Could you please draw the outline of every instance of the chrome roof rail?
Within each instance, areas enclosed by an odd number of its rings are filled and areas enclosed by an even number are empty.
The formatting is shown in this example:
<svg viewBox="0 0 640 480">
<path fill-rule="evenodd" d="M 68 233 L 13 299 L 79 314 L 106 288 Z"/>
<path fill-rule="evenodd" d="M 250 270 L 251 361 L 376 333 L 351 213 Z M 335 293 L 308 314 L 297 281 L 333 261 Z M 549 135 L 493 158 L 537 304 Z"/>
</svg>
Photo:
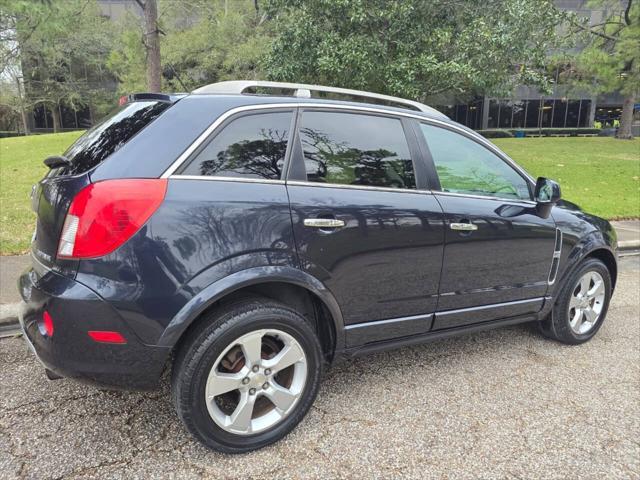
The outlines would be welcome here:
<svg viewBox="0 0 640 480">
<path fill-rule="evenodd" d="M 311 92 L 330 93 L 351 97 L 350 101 L 360 101 L 374 103 L 382 101 L 397 106 L 428 113 L 443 118 L 448 118 L 444 114 L 433 108 L 418 102 L 397 97 L 374 93 L 350 89 L 313 85 L 282 82 L 278 82 L 254 80 L 240 80 L 238 81 L 227 81 L 210 84 L 199 88 L 191 92 L 194 94 L 242 94 L 251 89 L 294 90 L 294 97 L 303 98 L 311 98 Z"/>
</svg>

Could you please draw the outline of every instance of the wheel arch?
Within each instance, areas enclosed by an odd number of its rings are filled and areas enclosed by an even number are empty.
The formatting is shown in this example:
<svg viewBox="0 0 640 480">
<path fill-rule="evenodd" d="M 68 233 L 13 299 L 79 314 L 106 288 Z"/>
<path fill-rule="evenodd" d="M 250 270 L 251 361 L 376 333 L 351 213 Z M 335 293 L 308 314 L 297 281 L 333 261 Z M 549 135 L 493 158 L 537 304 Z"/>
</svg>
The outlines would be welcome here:
<svg viewBox="0 0 640 480">
<path fill-rule="evenodd" d="M 610 273 L 611 277 L 612 290 L 614 289 L 616 284 L 617 276 L 618 271 L 616 258 L 613 252 L 606 248 L 598 248 L 593 250 L 583 258 L 594 258 L 598 259 L 604 263 Z"/>
<path fill-rule="evenodd" d="M 192 298 L 174 317 L 166 328 L 158 342 L 158 346 L 174 347 L 207 311 L 229 301 L 233 301 L 247 295 L 267 297 L 293 307 L 314 322 L 322 343 L 326 358 L 330 361 L 336 353 L 344 348 L 344 324 L 340 308 L 332 293 L 316 278 L 300 270 L 290 267 L 264 266 L 239 271 L 209 285 Z"/>
<path fill-rule="evenodd" d="M 568 263 L 561 276 L 558 282 L 555 283 L 555 288 L 552 295 L 556 297 L 559 292 L 575 269 L 579 268 L 583 261 L 589 258 L 594 258 L 603 262 L 609 271 L 611 276 L 612 290 L 615 288 L 618 270 L 616 255 L 614 251 L 607 245 L 591 241 L 582 243 L 575 246 L 567 257 Z"/>
</svg>

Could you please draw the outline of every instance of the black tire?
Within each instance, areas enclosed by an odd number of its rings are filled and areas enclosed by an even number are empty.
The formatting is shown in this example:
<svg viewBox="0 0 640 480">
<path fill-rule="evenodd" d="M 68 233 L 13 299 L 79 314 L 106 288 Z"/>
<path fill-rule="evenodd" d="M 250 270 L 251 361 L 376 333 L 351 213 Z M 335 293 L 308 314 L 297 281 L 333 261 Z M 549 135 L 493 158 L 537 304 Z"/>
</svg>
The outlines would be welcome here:
<svg viewBox="0 0 640 480">
<path fill-rule="evenodd" d="M 253 297 L 222 307 L 207 315 L 183 342 L 175 358 L 172 374 L 172 395 L 177 414 L 190 432 L 207 447 L 225 453 L 242 453 L 261 448 L 277 441 L 293 430 L 306 414 L 316 397 L 323 368 L 322 349 L 313 328 L 299 313 L 284 305 L 268 299 Z M 219 427 L 209 414 L 205 400 L 205 392 L 207 377 L 217 358 L 230 344 L 243 335 L 252 331 L 266 328 L 278 329 L 294 337 L 305 352 L 307 365 L 307 379 L 299 399 L 289 414 L 279 423 L 267 430 L 251 435 L 240 435 L 229 432 Z"/>
<path fill-rule="evenodd" d="M 577 268 L 571 273 L 562 287 L 551 312 L 546 319 L 538 323 L 539 331 L 546 337 L 570 345 L 577 345 L 588 341 L 597 333 L 605 320 L 611 298 L 612 286 L 610 273 L 604 263 L 594 258 L 588 258 Z M 578 334 L 570 327 L 569 310 L 569 304 L 572 295 L 583 275 L 590 271 L 594 271 L 600 274 L 604 282 L 605 290 L 605 297 L 600 315 L 594 326 L 586 333 Z"/>
</svg>

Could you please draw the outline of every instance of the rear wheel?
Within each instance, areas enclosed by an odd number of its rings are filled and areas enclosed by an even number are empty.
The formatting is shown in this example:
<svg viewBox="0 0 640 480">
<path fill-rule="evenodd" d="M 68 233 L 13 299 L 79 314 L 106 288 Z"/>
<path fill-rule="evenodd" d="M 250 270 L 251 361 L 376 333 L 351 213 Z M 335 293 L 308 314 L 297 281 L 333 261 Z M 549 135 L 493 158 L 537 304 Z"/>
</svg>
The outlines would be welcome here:
<svg viewBox="0 0 640 480">
<path fill-rule="evenodd" d="M 303 317 L 284 305 L 265 299 L 251 299 L 227 307 L 213 314 L 202 323 L 202 327 L 191 335 L 177 356 L 172 380 L 174 402 L 179 416 L 191 433 L 208 447 L 228 453 L 238 453 L 256 449 L 277 441 L 293 429 L 305 415 L 317 394 L 322 366 L 322 351 L 314 331 Z"/>
<path fill-rule="evenodd" d="M 569 278 L 559 295 L 551 313 L 547 319 L 540 323 L 540 329 L 545 336 L 568 344 L 578 344 L 586 342 L 596 334 L 604 321 L 608 308 L 611 295 L 611 279 L 609 271 L 599 259 L 590 258 L 585 261 Z"/>
</svg>

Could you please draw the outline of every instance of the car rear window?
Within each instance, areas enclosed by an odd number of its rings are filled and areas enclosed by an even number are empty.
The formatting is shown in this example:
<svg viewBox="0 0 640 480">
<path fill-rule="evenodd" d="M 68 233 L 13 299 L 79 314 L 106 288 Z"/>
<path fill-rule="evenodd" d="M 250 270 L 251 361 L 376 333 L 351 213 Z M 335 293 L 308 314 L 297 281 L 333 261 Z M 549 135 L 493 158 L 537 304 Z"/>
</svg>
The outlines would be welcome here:
<svg viewBox="0 0 640 480">
<path fill-rule="evenodd" d="M 96 166 L 121 147 L 141 130 L 155 119 L 172 104 L 164 101 L 150 100 L 152 101 L 137 101 L 126 104 L 120 108 L 89 130 L 67 149 L 64 155 L 71 164 L 60 169 L 56 169 L 55 175 L 71 175 L 80 174 L 88 171 Z"/>
</svg>

